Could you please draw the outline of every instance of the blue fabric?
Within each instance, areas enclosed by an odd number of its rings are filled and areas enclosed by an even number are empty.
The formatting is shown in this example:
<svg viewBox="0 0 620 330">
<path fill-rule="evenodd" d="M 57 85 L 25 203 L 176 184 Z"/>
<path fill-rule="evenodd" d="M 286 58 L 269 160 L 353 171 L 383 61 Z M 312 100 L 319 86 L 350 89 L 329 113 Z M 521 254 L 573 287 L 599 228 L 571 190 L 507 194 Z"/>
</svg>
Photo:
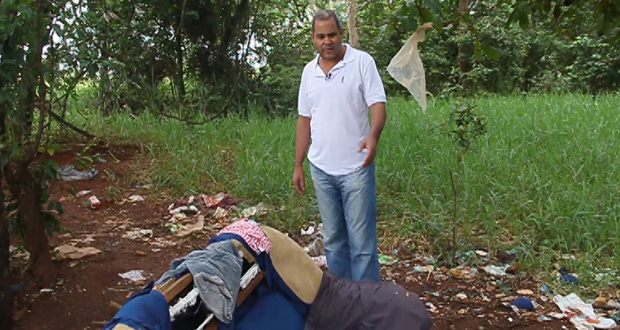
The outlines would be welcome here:
<svg viewBox="0 0 620 330">
<path fill-rule="evenodd" d="M 377 220 L 375 169 L 374 163 L 345 175 L 328 175 L 310 162 L 310 170 L 315 189 L 318 207 L 323 224 L 323 229 L 326 257 L 329 270 L 341 278 L 347 278 L 357 281 L 366 280 L 381 281 L 380 269 L 378 261 L 377 238 Z"/>
<path fill-rule="evenodd" d="M 220 323 L 218 327 L 219 330 L 303 330 L 305 325 L 304 317 L 300 314 L 295 305 L 277 288 L 271 289 L 265 282 L 261 282 L 246 299 L 242 305 L 237 308 L 234 314 L 234 323 L 227 325 Z"/>
<path fill-rule="evenodd" d="M 310 305 L 302 301 L 285 283 L 280 275 L 275 269 L 270 258 L 269 254 L 265 253 L 256 254 L 239 235 L 228 233 L 224 233 L 219 235 L 215 236 L 210 239 L 210 244 L 216 242 L 233 239 L 239 241 L 257 261 L 261 269 L 265 271 L 265 280 L 269 288 L 281 291 L 290 301 L 304 318 L 307 314 Z"/>
<path fill-rule="evenodd" d="M 171 323 L 169 313 L 169 307 L 164 295 L 160 292 L 156 290 L 152 290 L 154 283 L 153 281 L 141 291 L 136 293 L 130 297 L 116 314 L 105 326 L 102 330 L 108 330 L 113 328 L 118 324 L 124 324 L 138 330 L 171 330 Z"/>
</svg>

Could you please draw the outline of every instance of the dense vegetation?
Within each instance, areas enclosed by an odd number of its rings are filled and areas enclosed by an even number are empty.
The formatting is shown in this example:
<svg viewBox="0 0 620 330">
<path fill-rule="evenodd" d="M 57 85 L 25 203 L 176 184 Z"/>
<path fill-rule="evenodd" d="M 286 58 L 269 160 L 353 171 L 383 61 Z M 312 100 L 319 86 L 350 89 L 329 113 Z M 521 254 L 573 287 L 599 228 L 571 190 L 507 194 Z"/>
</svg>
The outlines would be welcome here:
<svg viewBox="0 0 620 330">
<path fill-rule="evenodd" d="M 0 189 L 0 328 L 8 328 L 11 299 L 8 287 L 9 253 L 9 230 L 24 237 L 25 248 L 30 252 L 33 272 L 43 285 L 56 279 L 45 232 L 57 228 L 62 205 L 49 199 L 46 182 L 56 174 L 54 164 L 33 162 L 38 153 L 53 153 L 58 146 L 52 133 L 73 134 L 90 139 L 103 136 L 103 128 L 122 129 L 123 121 L 138 120 L 152 126 L 164 125 L 161 131 L 136 131 L 133 135 L 111 134 L 143 145 L 159 160 L 149 177 L 158 184 L 181 190 L 196 189 L 198 184 L 234 191 L 257 199 L 292 205 L 286 174 L 297 87 L 302 65 L 314 55 L 309 38 L 311 13 L 318 7 L 335 7 L 358 38 L 360 46 L 375 57 L 394 105 L 390 108 L 394 115 L 382 146 L 381 195 L 385 231 L 431 240 L 427 247 L 442 254 L 447 199 L 444 173 L 447 149 L 429 131 L 456 97 L 470 98 L 487 117 L 489 134 L 482 141 L 478 153 L 463 163 L 463 213 L 461 250 L 475 243 L 498 246 L 500 227 L 505 226 L 521 247 L 540 243 L 528 256 L 550 251 L 583 252 L 591 259 L 618 249 L 618 241 L 607 234 L 618 232 L 618 207 L 610 196 L 618 196 L 618 170 L 612 162 L 619 156 L 612 128 L 618 117 L 615 107 L 620 79 L 620 3 L 607 0 L 505 0 L 490 2 L 473 0 L 315 1 L 215 0 L 211 1 L 117 0 L 0 0 L 0 179 L 4 189 Z M 436 25 L 420 48 L 427 75 L 427 87 L 432 96 L 429 118 L 412 111 L 415 106 L 403 100 L 406 91 L 386 74 L 387 63 L 419 24 L 430 21 Z M 202 140 L 201 151 L 225 150 L 230 143 L 244 143 L 232 156 L 244 177 L 228 172 L 219 178 L 217 160 L 201 167 L 206 172 L 172 176 L 171 166 L 187 166 L 167 159 L 183 159 L 183 148 L 164 150 L 173 141 L 187 141 L 192 133 L 214 139 Z M 256 124 L 273 129 L 259 132 L 250 128 Z M 259 134 L 271 144 L 256 146 Z M 559 97 L 519 96 L 550 93 Z M 392 227 L 389 217 L 403 219 Z M 466 233 L 485 232 L 480 239 Z M 619 260 L 614 254 L 603 265 Z M 540 155 L 540 148 L 551 148 Z M 105 121 L 109 126 L 94 125 Z"/>
</svg>

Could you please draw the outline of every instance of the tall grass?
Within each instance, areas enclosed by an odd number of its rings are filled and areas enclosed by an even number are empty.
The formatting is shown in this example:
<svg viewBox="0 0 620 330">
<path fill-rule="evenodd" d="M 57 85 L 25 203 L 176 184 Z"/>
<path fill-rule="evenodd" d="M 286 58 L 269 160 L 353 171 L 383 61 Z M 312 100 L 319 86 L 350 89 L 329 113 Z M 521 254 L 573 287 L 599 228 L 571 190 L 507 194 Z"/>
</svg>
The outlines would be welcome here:
<svg viewBox="0 0 620 330">
<path fill-rule="evenodd" d="M 598 269 L 620 265 L 620 132 L 620 94 L 597 96 L 572 95 L 488 96 L 469 100 L 486 119 L 488 132 L 466 156 L 459 180 L 459 247 L 463 250 L 484 247 L 491 249 L 517 249 L 523 265 L 543 270 L 558 259 L 574 268 Z M 269 214 L 267 221 L 286 230 L 298 229 L 301 224 L 318 220 L 311 182 L 307 170 L 307 196 L 296 196 L 291 186 L 294 150 L 295 115 L 288 118 L 271 118 L 257 114 L 248 118 L 230 117 L 194 126 L 145 114 L 135 118 L 128 115 L 117 115 L 105 118 L 92 113 L 85 117 L 75 116 L 86 128 L 108 138 L 139 144 L 150 162 L 147 179 L 157 187 L 171 189 L 177 193 L 196 192 L 213 193 L 222 190 L 248 199 L 249 203 L 265 202 L 277 210 Z M 452 199 L 449 172 L 456 167 L 456 149 L 448 138 L 440 134 L 437 126 L 448 117 L 453 101 L 431 100 L 427 113 L 422 113 L 410 99 L 395 98 L 388 101 L 388 120 L 379 145 L 377 169 L 380 231 L 381 246 L 403 248 L 402 242 L 440 255 L 449 247 Z M 575 262 L 561 259 L 563 254 L 577 255 Z"/>
</svg>

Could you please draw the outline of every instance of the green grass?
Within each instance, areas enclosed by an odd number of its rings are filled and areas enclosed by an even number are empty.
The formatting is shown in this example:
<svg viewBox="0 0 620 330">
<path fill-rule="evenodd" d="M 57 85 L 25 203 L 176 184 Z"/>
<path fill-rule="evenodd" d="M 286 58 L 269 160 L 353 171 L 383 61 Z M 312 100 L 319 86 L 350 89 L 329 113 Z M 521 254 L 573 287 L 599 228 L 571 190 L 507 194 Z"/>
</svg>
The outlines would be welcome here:
<svg viewBox="0 0 620 330">
<path fill-rule="evenodd" d="M 479 247 L 498 249 L 517 249 L 523 265 L 531 270 L 549 271 L 554 262 L 591 273 L 607 267 L 613 268 L 620 264 L 620 132 L 619 94 L 596 96 L 568 95 L 492 96 L 467 100 L 476 105 L 476 112 L 486 117 L 488 133 L 477 141 L 473 152 L 467 153 L 459 175 L 459 248 L 464 251 Z M 286 230 L 297 230 L 301 225 L 319 219 L 308 172 L 306 177 L 309 190 L 305 197 L 296 196 L 291 185 L 294 151 L 295 117 L 277 118 L 255 115 L 248 118 L 231 117 L 193 126 L 147 114 L 134 118 L 128 115 L 117 115 L 107 118 L 87 113 L 83 116 L 75 115 L 75 122 L 109 140 L 140 144 L 150 164 L 147 180 L 157 188 L 172 189 L 176 194 L 227 191 L 254 204 L 263 201 L 279 210 L 268 214 L 267 222 Z M 383 247 L 422 248 L 435 255 L 447 255 L 451 234 L 452 192 L 448 173 L 456 167 L 456 149 L 452 142 L 437 129 L 439 123 L 447 118 L 454 101 L 431 100 L 427 112 L 423 114 L 410 99 L 395 98 L 388 101 L 388 121 L 379 145 L 377 162 L 380 238 Z M 561 259 L 563 254 L 577 255 L 575 262 Z M 401 246 L 407 240 L 409 246 Z"/>
</svg>

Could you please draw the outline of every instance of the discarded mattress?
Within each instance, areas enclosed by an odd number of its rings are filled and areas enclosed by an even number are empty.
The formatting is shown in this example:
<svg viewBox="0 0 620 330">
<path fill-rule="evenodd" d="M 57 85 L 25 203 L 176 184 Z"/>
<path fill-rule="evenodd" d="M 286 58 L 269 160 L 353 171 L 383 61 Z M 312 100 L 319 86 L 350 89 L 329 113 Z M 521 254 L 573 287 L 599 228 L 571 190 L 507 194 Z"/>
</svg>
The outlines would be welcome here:
<svg viewBox="0 0 620 330">
<path fill-rule="evenodd" d="M 422 330 L 431 328 L 431 320 L 418 295 L 390 282 L 353 281 L 340 278 L 329 272 L 323 272 L 299 245 L 286 235 L 270 227 L 260 225 L 249 219 L 240 219 L 209 240 L 209 245 L 203 250 L 194 251 L 185 258 L 174 259 L 170 269 L 155 285 L 151 284 L 128 300 L 104 328 L 116 330 L 129 329 L 143 330 L 202 329 L 302 330 L 329 329 L 355 330 L 362 329 L 401 329 Z M 175 271 L 191 255 L 204 255 L 204 251 L 225 250 L 235 247 L 237 255 L 244 256 L 238 261 L 242 272 L 232 271 L 222 275 L 224 267 L 212 264 L 216 259 Z M 210 306 L 225 306 L 217 311 L 207 307 L 208 300 Z M 199 293 L 205 291 L 210 295 L 206 299 Z M 206 277 L 211 280 L 200 282 L 196 280 Z"/>
</svg>

